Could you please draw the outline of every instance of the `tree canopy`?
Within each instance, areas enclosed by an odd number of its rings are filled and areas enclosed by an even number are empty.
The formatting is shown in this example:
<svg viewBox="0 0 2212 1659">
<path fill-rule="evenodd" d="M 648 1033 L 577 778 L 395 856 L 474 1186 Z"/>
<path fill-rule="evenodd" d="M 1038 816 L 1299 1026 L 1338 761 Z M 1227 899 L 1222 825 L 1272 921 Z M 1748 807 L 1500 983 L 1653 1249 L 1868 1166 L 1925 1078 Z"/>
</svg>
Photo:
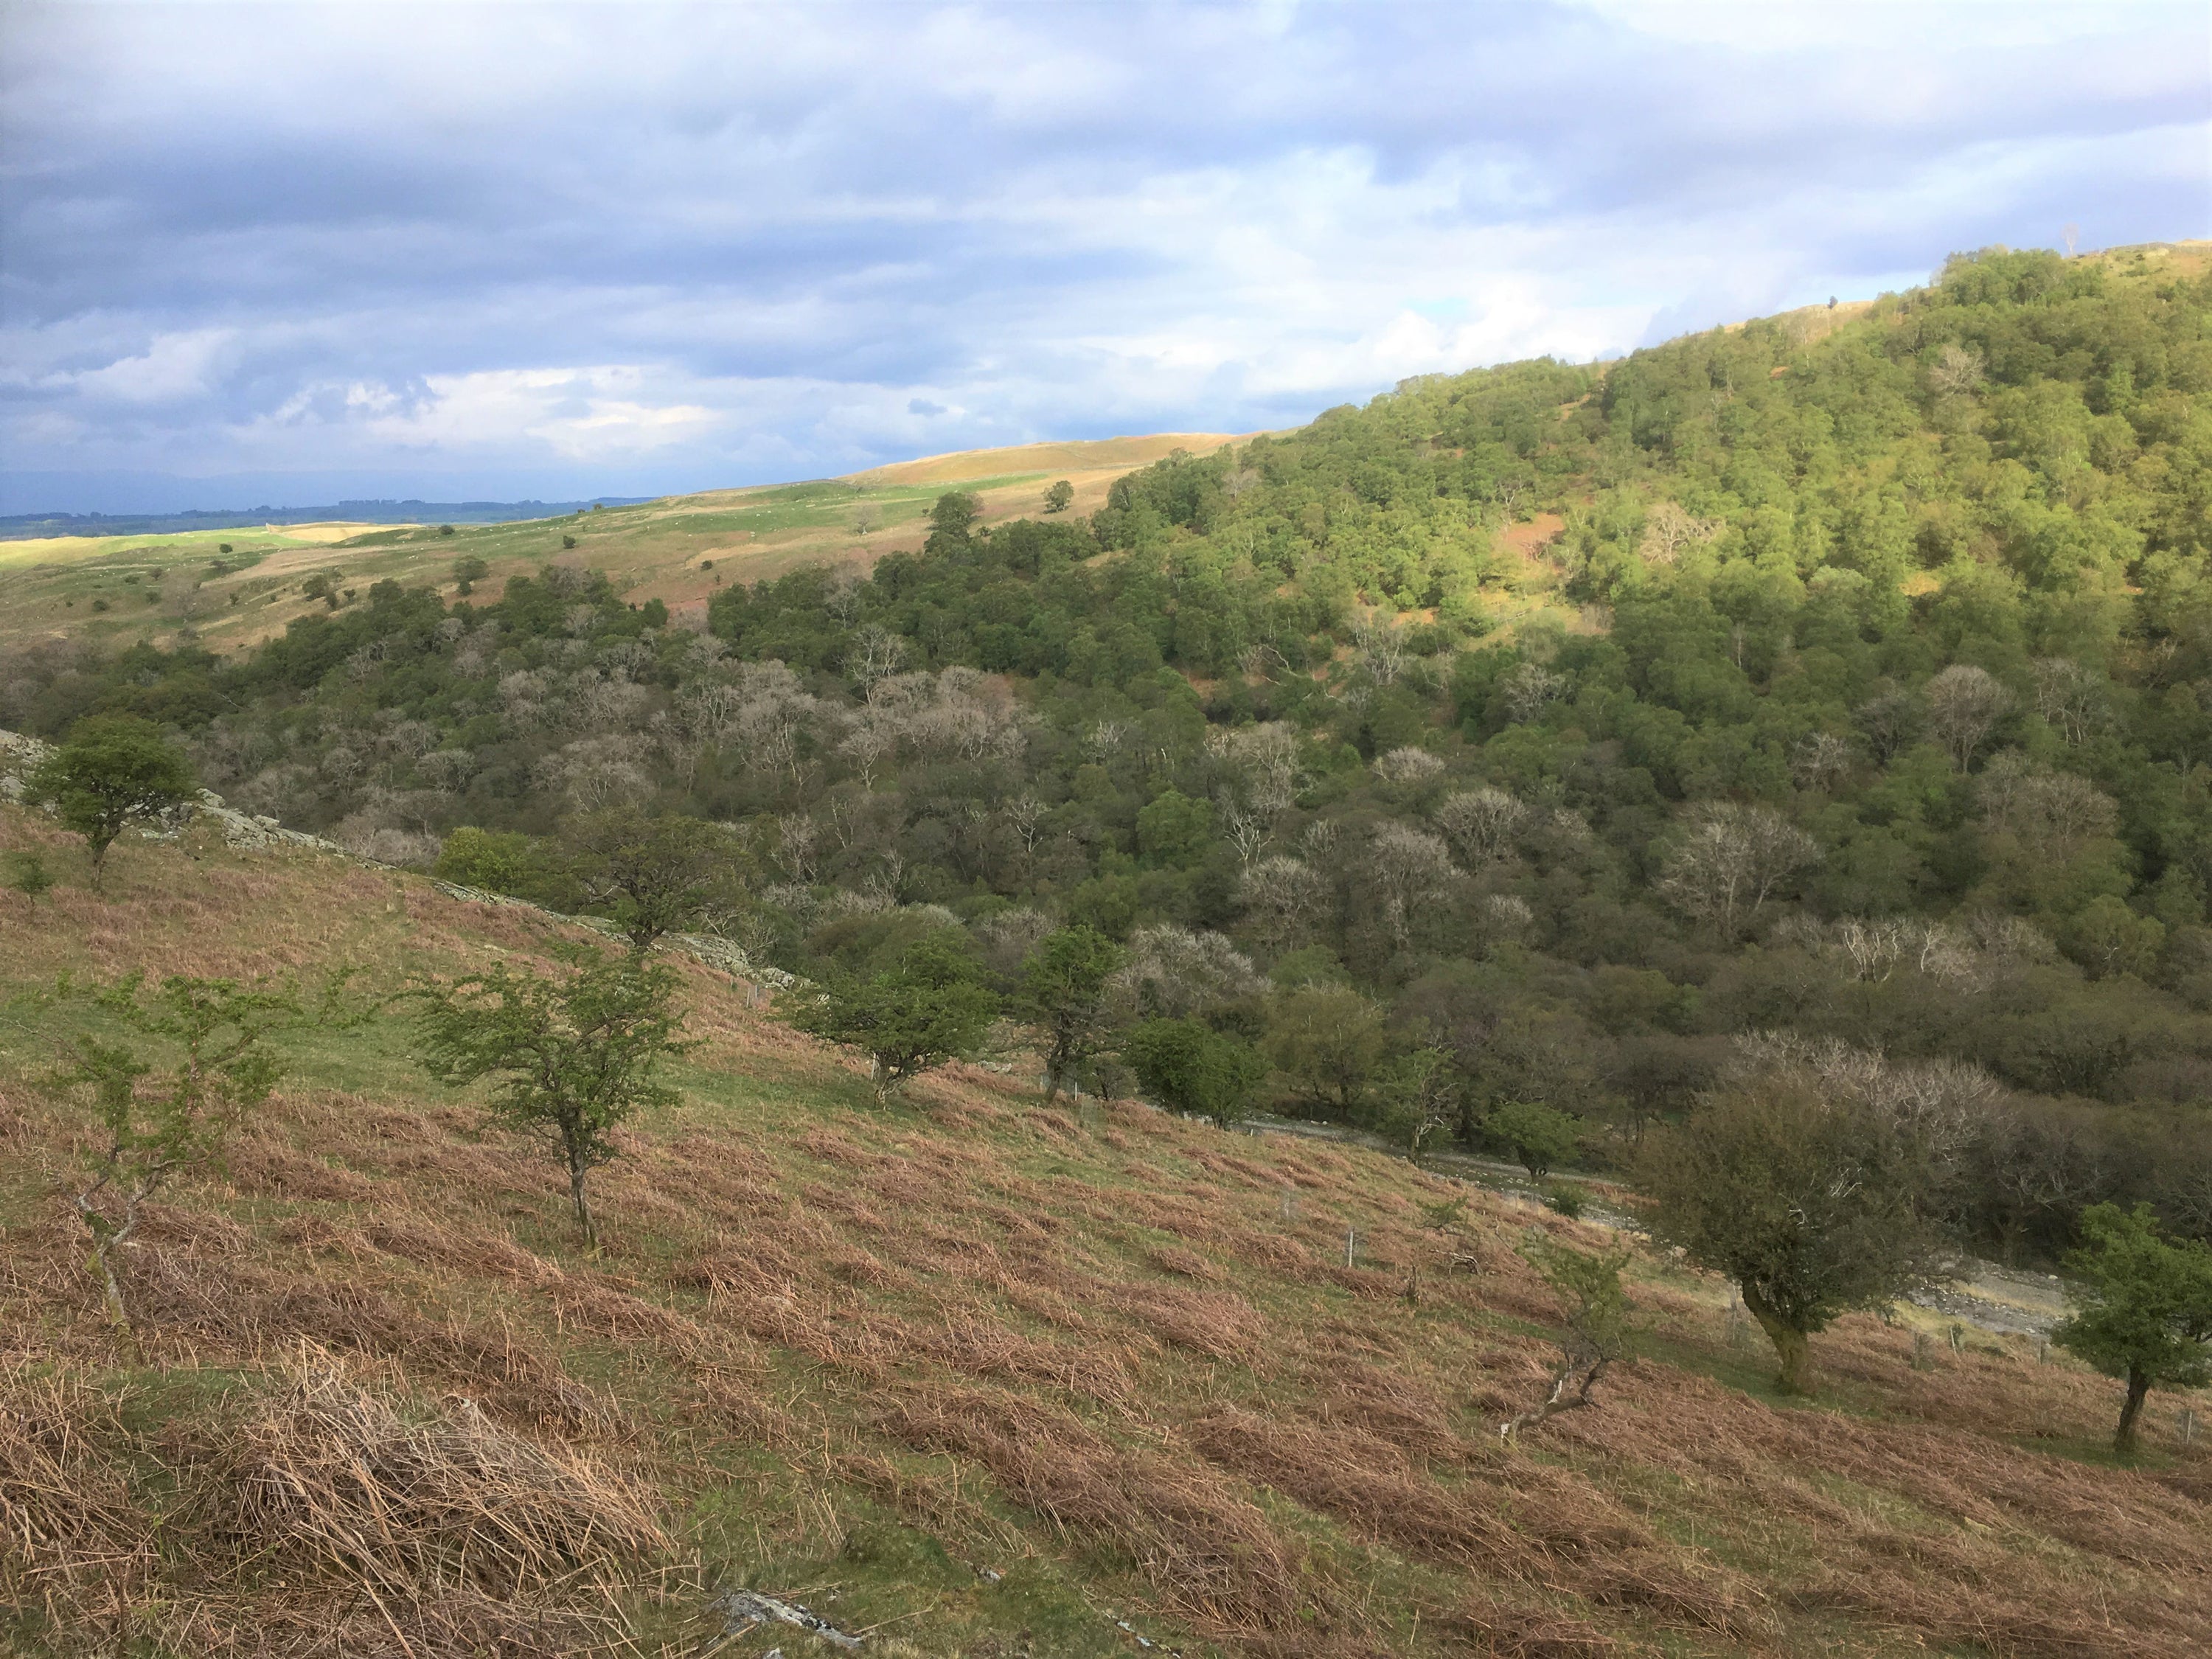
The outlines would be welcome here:
<svg viewBox="0 0 2212 1659">
<path fill-rule="evenodd" d="M 2076 1310 L 2053 1332 L 2053 1339 L 2106 1374 L 2124 1379 L 2127 1390 L 2115 1435 L 2115 1450 L 2125 1455 L 2136 1447 L 2138 1419 L 2146 1397 L 2153 1388 L 2198 1388 L 2212 1381 L 2212 1249 L 2197 1241 L 2175 1241 L 2163 1236 L 2150 1206 L 2138 1205 L 2128 1209 L 2107 1202 L 2087 1208 L 2080 1220 L 2085 1243 L 2068 1258 Z"/>
</svg>

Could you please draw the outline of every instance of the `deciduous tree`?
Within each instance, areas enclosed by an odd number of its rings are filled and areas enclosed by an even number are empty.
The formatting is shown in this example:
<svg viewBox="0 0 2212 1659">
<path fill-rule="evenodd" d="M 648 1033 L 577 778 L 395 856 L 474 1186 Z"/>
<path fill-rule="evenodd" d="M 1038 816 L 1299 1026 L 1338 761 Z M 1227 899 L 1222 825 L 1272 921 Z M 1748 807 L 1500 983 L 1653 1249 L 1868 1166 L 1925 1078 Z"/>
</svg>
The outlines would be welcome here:
<svg viewBox="0 0 2212 1659">
<path fill-rule="evenodd" d="M 1252 1096 L 1267 1074 L 1267 1062 L 1251 1045 L 1192 1019 L 1155 1018 L 1143 1022 L 1125 1039 L 1121 1054 L 1136 1074 L 1141 1086 L 1159 1103 L 1174 1110 L 1203 1115 L 1225 1128 L 1246 1115 Z"/>
<path fill-rule="evenodd" d="M 1112 975 L 1121 965 L 1127 952 L 1097 930 L 1079 925 L 1050 933 L 1029 953 L 1023 965 L 1018 1002 L 1024 1014 L 1036 1024 L 1046 1041 L 1047 1101 L 1096 1053 L 1108 1025 L 1108 990 Z"/>
<path fill-rule="evenodd" d="M 2163 1235 L 2148 1203 L 2126 1210 L 2106 1201 L 2084 1210 L 2079 1224 L 2085 1244 L 2069 1256 L 2066 1265 L 2079 1278 L 2069 1291 L 2075 1313 L 2051 1333 L 2054 1340 L 2106 1375 L 2124 1379 L 2126 1391 L 2114 1439 L 2115 1452 L 2130 1455 L 2137 1447 L 2140 1412 L 2152 1388 L 2197 1388 L 2212 1381 L 2212 1248 L 2197 1240 L 2173 1240 Z"/>
<path fill-rule="evenodd" d="M 1492 1139 L 1507 1146 L 1534 1181 L 1540 1181 L 1558 1162 L 1572 1156 L 1578 1144 L 1579 1125 L 1572 1116 L 1539 1102 L 1510 1101 L 1498 1105 L 1484 1119 L 1483 1128 Z"/>
<path fill-rule="evenodd" d="M 1936 1266 L 1939 1237 L 1929 1218 L 1943 1171 L 1922 1117 L 1827 1087 L 1799 1068 L 1778 1068 L 1702 1099 L 1684 1124 L 1648 1134 L 1639 1170 L 1655 1237 L 1683 1249 L 1698 1265 L 1737 1281 L 1746 1306 L 1773 1343 L 1780 1364 L 1778 1384 L 1785 1393 L 1809 1394 L 1814 1386 L 1808 1340 L 1844 1311 L 1880 1305 L 1929 1280 Z"/>
<path fill-rule="evenodd" d="M 866 1053 L 870 1057 L 874 1092 L 879 1104 L 920 1073 L 975 1052 L 998 1012 L 998 1000 L 981 981 L 981 968 L 961 934 L 948 928 L 908 945 L 894 967 L 864 979 L 850 978 L 793 995 L 785 1005 L 794 1028 Z"/>
<path fill-rule="evenodd" d="M 588 902 L 608 908 L 638 953 L 648 951 L 661 935 L 684 928 L 735 891 L 738 850 L 728 831 L 696 818 L 678 815 L 650 817 L 634 806 L 616 806 L 571 818 L 563 825 L 562 838 L 571 873 Z"/>
<path fill-rule="evenodd" d="M 1630 1352 L 1632 1304 L 1620 1277 L 1632 1254 L 1625 1244 L 1599 1254 L 1580 1251 L 1533 1231 L 1516 1249 L 1561 1304 L 1565 1324 L 1559 1336 L 1560 1354 L 1547 1397 L 1535 1407 L 1500 1424 L 1500 1438 L 1509 1440 L 1521 1430 L 1559 1413 L 1593 1405 L 1592 1392 L 1605 1371 Z"/>
<path fill-rule="evenodd" d="M 32 773 L 27 782 L 26 799 L 52 806 L 63 826 L 83 836 L 91 857 L 95 890 L 101 885 L 107 852 L 126 826 L 170 813 L 191 800 L 197 787 L 191 765 L 153 724 L 131 715 L 88 716 L 72 726 L 67 740 Z"/>
<path fill-rule="evenodd" d="M 136 1246 L 143 1204 L 173 1176 L 216 1159 L 226 1138 L 270 1097 L 283 1070 L 267 1040 L 276 1030 L 300 1018 L 301 1011 L 290 996 L 231 981 L 172 975 L 149 992 L 143 972 L 91 992 L 93 1004 L 130 1036 L 113 1044 L 87 1036 L 74 1040 L 64 1067 L 47 1079 L 50 1087 L 65 1097 L 87 1093 L 100 1124 L 87 1156 L 92 1178 L 72 1195 L 74 1207 L 94 1239 L 91 1267 L 100 1280 L 112 1322 L 126 1329 L 130 1322 L 117 1271 L 120 1251 Z"/>
<path fill-rule="evenodd" d="M 679 1095 L 660 1080 L 665 1062 L 692 1046 L 683 1038 L 676 972 L 665 963 L 573 945 L 560 951 L 568 971 L 556 978 L 504 964 L 450 982 L 430 981 L 416 985 L 418 1061 L 438 1081 L 456 1087 L 495 1079 L 490 1109 L 497 1121 L 551 1142 L 568 1176 L 572 1206 L 586 1249 L 596 1253 L 600 1240 L 587 1189 L 589 1172 L 618 1155 L 613 1133 L 641 1110 L 673 1104 Z"/>
<path fill-rule="evenodd" d="M 1985 670 L 1973 665 L 1954 664 L 1930 679 L 1923 692 L 1930 732 L 1948 752 L 1958 771 L 1964 772 L 2015 703 L 2011 693 Z"/>
<path fill-rule="evenodd" d="M 1687 832 L 1668 856 L 1658 889 L 1689 915 L 1711 923 L 1723 939 L 1733 939 L 1742 925 L 1754 916 L 1786 878 L 1821 859 L 1820 843 L 1770 809 L 1730 801 L 1710 802 L 1693 814 Z"/>
</svg>

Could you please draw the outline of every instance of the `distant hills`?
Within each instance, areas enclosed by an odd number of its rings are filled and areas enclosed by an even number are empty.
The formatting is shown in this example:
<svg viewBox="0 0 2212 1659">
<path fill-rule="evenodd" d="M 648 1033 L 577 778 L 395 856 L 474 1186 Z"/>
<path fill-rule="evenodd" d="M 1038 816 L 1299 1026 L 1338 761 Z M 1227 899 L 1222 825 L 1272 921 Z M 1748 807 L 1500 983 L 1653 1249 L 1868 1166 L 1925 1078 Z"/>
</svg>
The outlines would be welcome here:
<svg viewBox="0 0 2212 1659">
<path fill-rule="evenodd" d="M 412 500 L 346 501 L 330 505 L 280 508 L 265 506 L 228 511 L 188 511 L 168 514 L 42 514 L 0 516 L 0 541 L 67 536 L 126 536 L 314 523 L 400 524 L 421 522 L 488 524 L 550 517 L 595 506 L 630 506 L 653 497 L 599 497 L 586 500 L 548 502 L 541 501 L 437 502 Z"/>
</svg>

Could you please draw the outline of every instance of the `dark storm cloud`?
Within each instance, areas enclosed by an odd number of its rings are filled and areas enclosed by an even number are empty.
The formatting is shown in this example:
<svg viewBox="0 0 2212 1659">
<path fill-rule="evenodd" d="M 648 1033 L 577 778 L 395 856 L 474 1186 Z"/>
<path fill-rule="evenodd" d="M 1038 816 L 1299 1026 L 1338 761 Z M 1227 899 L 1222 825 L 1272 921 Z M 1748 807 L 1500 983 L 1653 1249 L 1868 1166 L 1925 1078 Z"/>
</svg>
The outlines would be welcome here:
<svg viewBox="0 0 2212 1659">
<path fill-rule="evenodd" d="M 1277 425 L 1413 373 L 1549 349 L 1581 357 L 1748 312 L 1911 280 L 1959 246 L 2053 242 L 2069 220 L 2090 245 L 2206 233 L 2207 25 L 2200 7 L 1759 6 L 1622 4 L 884 7 L 17 7 L 0 48 L 0 434 L 7 470 L 48 493 L 81 471 L 86 495 L 35 507 L 100 507 L 95 472 L 421 474 L 425 482 L 573 476 L 573 493 L 685 487 L 838 471 L 924 448 L 1130 429 Z"/>
</svg>

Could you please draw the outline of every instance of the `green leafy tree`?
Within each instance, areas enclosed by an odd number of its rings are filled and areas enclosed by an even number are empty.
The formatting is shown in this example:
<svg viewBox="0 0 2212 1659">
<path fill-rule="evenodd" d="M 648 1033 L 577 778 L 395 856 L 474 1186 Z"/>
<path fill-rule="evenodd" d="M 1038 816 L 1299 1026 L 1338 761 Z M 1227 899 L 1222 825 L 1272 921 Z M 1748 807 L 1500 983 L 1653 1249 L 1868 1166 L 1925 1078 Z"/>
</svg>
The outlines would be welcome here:
<svg viewBox="0 0 2212 1659">
<path fill-rule="evenodd" d="M 2065 1265 L 2079 1279 L 2069 1292 L 2076 1310 L 2051 1333 L 2054 1340 L 2106 1375 L 2125 1379 L 2126 1392 L 2114 1439 L 2115 1452 L 2126 1456 L 2136 1451 L 2141 1409 L 2152 1388 L 2197 1388 L 2212 1380 L 2212 1250 L 2201 1241 L 2163 1237 L 2150 1205 L 2140 1204 L 2127 1211 L 2108 1201 L 2085 1209 L 2079 1222 L 2085 1245 L 2070 1254 Z"/>
<path fill-rule="evenodd" d="M 453 1087 L 495 1079 L 491 1111 L 497 1121 L 551 1142 L 568 1176 L 572 1205 L 586 1248 L 596 1253 L 600 1241 L 587 1190 L 588 1174 L 618 1154 L 612 1133 L 640 1111 L 673 1103 L 680 1097 L 659 1079 L 665 1062 L 694 1046 L 683 1039 L 676 971 L 665 964 L 572 945 L 561 950 L 568 971 L 554 978 L 505 964 L 454 981 L 420 982 L 410 994 L 417 1000 L 417 1060 L 436 1080 Z"/>
<path fill-rule="evenodd" d="M 459 595 L 465 597 L 472 594 L 475 583 L 487 576 L 490 570 L 488 563 L 483 557 L 471 556 L 455 560 L 451 567 Z"/>
<path fill-rule="evenodd" d="M 1163 1105 L 1179 1111 L 1203 1115 L 1225 1128 L 1247 1114 L 1252 1097 L 1267 1073 L 1266 1059 L 1249 1044 L 1193 1019 L 1153 1018 L 1135 1026 L 1123 1042 L 1121 1057 L 1132 1067 L 1144 1090 Z"/>
<path fill-rule="evenodd" d="M 1170 787 L 1139 811 L 1135 820 L 1138 848 L 1150 864 L 1164 867 L 1182 867 L 1199 861 L 1211 842 L 1213 811 L 1209 803 L 1186 796 Z"/>
<path fill-rule="evenodd" d="M 1540 1103 L 1512 1101 L 1497 1105 L 1482 1123 L 1486 1134 L 1510 1149 L 1515 1158 L 1524 1165 L 1532 1181 L 1540 1181 L 1556 1164 L 1573 1155 L 1578 1143 L 1579 1126 L 1575 1117 Z"/>
<path fill-rule="evenodd" d="M 794 1028 L 868 1054 L 876 1098 L 880 1104 L 916 1074 L 977 1051 L 999 1010 L 998 998 L 981 981 L 981 967 L 957 930 L 946 928 L 914 942 L 891 968 L 865 978 L 847 978 L 787 1000 L 787 1015 Z"/>
<path fill-rule="evenodd" d="M 1565 1322 L 1559 1340 L 1561 1352 L 1545 1400 L 1500 1425 L 1500 1438 L 1508 1440 L 1522 1429 L 1560 1412 L 1591 1406 L 1593 1390 L 1607 1370 L 1630 1352 L 1632 1303 L 1620 1276 L 1632 1257 L 1626 1244 L 1597 1254 L 1578 1250 L 1532 1230 L 1516 1249 L 1561 1303 Z"/>
<path fill-rule="evenodd" d="M 639 953 L 646 952 L 665 933 L 683 929 L 731 896 L 737 850 L 727 831 L 697 818 L 678 815 L 652 817 L 626 805 L 580 816 L 565 823 L 562 835 L 573 876 L 588 902 L 607 908 Z"/>
<path fill-rule="evenodd" d="M 66 1066 L 46 1079 L 48 1087 L 64 1099 L 88 1097 L 100 1128 L 87 1155 L 91 1180 L 72 1195 L 75 1209 L 93 1238 L 92 1269 L 100 1280 L 111 1320 L 118 1328 L 131 1326 L 116 1268 L 123 1249 L 136 1246 L 144 1203 L 175 1176 L 215 1160 L 228 1136 L 270 1097 L 283 1070 L 266 1038 L 301 1018 L 301 1009 L 289 996 L 230 981 L 171 975 L 149 992 L 142 971 L 90 992 L 92 1005 L 128 1036 L 115 1043 L 81 1036 L 71 1044 Z"/>
<path fill-rule="evenodd" d="M 2166 932 L 2156 917 L 2136 915 L 2123 899 L 2106 894 L 2094 900 L 2072 918 L 2062 933 L 2064 951 L 2098 979 L 2125 975 L 2148 977 L 2155 968 Z"/>
<path fill-rule="evenodd" d="M 964 547 L 969 544 L 972 527 L 981 519 L 982 509 L 980 499 L 972 495 L 956 491 L 942 495 L 933 502 L 929 516 L 932 530 L 926 546 L 932 552 Z"/>
<path fill-rule="evenodd" d="M 54 885 L 54 878 L 40 856 L 34 852 L 18 850 L 7 854 L 5 885 L 20 892 L 34 903 Z"/>
<path fill-rule="evenodd" d="M 1924 1121 L 1847 1098 L 1832 1097 L 1801 1078 L 1767 1077 L 1703 1099 L 1683 1125 L 1648 1134 L 1638 1171 L 1655 1237 L 1683 1249 L 1698 1266 L 1737 1281 L 1745 1305 L 1771 1340 L 1779 1360 L 1778 1386 L 1786 1393 L 1808 1395 L 1814 1390 L 1808 1340 L 1845 1311 L 1881 1305 L 1934 1278 L 1942 1240 L 1929 1221 L 1943 1174 Z"/>
<path fill-rule="evenodd" d="M 1388 1044 L 1382 1011 L 1366 997 L 1349 989 L 1313 987 L 1283 997 L 1275 1009 L 1267 1039 L 1268 1056 L 1301 1097 L 1349 1118 L 1366 1103 L 1370 1083 L 1384 1060 Z"/>
<path fill-rule="evenodd" d="M 465 825 L 453 830 L 444 841 L 432 872 L 440 880 L 487 891 L 534 899 L 548 897 L 549 872 L 535 842 L 521 833 L 489 830 Z"/>
<path fill-rule="evenodd" d="M 95 890 L 101 886 L 106 856 L 125 827 L 172 812 L 192 799 L 197 784 L 190 764 L 151 722 L 127 714 L 80 719 L 64 744 L 33 771 L 27 781 L 26 798 L 35 803 L 52 805 L 63 826 L 84 837 L 91 857 Z"/>
<path fill-rule="evenodd" d="M 1425 1047 L 1399 1056 L 1384 1066 L 1376 1078 L 1375 1092 L 1380 1104 L 1376 1120 L 1383 1133 L 1405 1145 L 1410 1156 L 1417 1164 L 1435 1138 L 1451 1126 L 1457 1117 L 1459 1083 L 1449 1054 L 1436 1047 Z"/>
<path fill-rule="evenodd" d="M 1108 1027 L 1107 991 L 1109 981 L 1127 957 L 1123 949 L 1093 928 L 1079 925 L 1057 930 L 1041 941 L 1024 959 L 1017 999 L 1018 1006 L 1038 1028 L 1046 1041 L 1047 1101 L 1054 1097 L 1064 1079 L 1076 1074 L 1097 1050 Z"/>
<path fill-rule="evenodd" d="M 1065 511 L 1072 505 L 1075 493 L 1072 482 L 1061 479 L 1051 485 L 1045 494 L 1044 503 L 1046 513 L 1055 514 Z"/>
</svg>

